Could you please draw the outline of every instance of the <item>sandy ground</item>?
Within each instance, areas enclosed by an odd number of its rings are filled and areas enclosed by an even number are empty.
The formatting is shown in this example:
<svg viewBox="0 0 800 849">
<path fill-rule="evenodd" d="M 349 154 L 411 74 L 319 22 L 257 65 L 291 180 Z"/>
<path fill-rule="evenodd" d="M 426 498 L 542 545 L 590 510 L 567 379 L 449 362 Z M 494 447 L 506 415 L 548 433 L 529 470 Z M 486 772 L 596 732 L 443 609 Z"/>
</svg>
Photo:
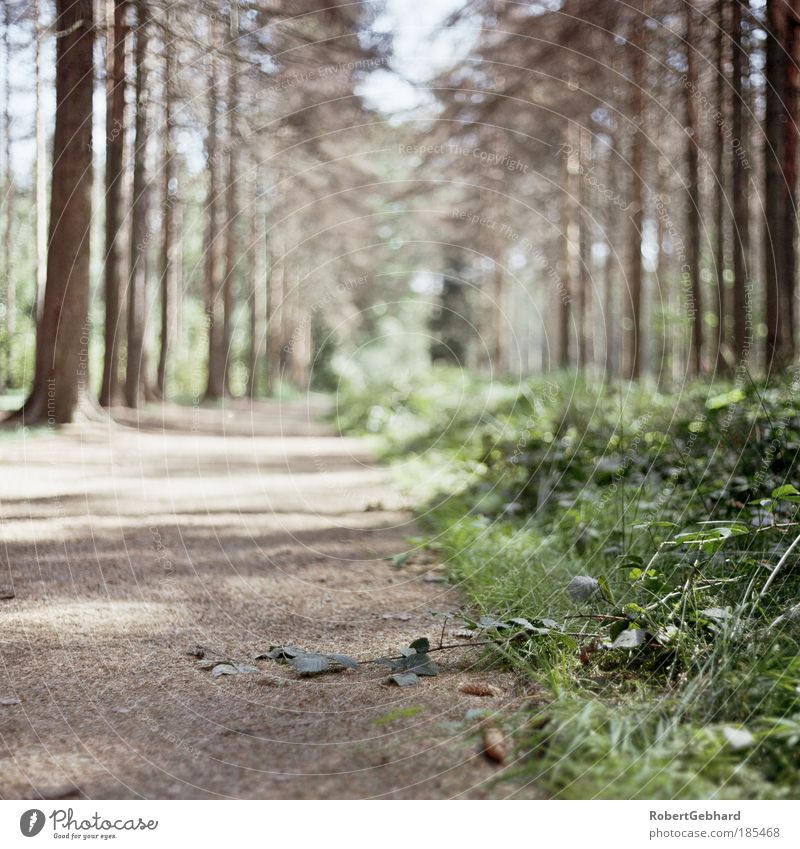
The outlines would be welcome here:
<svg viewBox="0 0 800 849">
<path fill-rule="evenodd" d="M 405 550 L 415 531 L 403 501 L 359 441 L 335 436 L 319 421 L 320 401 L 202 409 L 166 408 L 128 417 L 119 423 L 0 437 L 0 553 L 0 796 L 4 798 L 421 798 L 534 796 L 533 789 L 501 779 L 505 770 L 482 756 L 476 707 L 507 717 L 523 695 L 511 676 L 479 668 L 476 650 L 439 653 L 440 675 L 404 689 L 386 684 L 386 671 L 377 665 L 306 680 L 275 661 L 250 659 L 273 644 L 291 643 L 308 650 L 339 651 L 364 659 L 392 653 L 420 635 L 438 640 L 442 620 L 432 614 L 459 609 L 458 593 L 442 582 L 437 564 L 414 557 L 400 569 L 384 558 Z M 206 660 L 223 656 L 258 666 L 259 672 L 213 678 Z M 459 687 L 469 680 L 491 681 L 501 692 L 491 699 L 462 694 Z M 207 648 L 204 661 L 188 654 L 196 643 Z"/>
</svg>

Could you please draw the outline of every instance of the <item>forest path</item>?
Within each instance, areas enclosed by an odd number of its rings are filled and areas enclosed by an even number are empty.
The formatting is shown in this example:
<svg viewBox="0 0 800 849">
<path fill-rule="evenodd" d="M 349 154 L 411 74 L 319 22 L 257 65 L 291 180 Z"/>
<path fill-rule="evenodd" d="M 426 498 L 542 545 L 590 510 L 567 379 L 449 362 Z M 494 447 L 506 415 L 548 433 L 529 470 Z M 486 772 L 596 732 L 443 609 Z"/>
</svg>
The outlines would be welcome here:
<svg viewBox="0 0 800 849">
<path fill-rule="evenodd" d="M 338 437 L 318 421 L 323 402 L 228 403 L 221 409 L 168 407 L 127 416 L 126 423 L 0 437 L 0 531 L 7 565 L 0 574 L 0 593 L 16 597 L 0 601 L 0 796 L 7 798 L 293 798 L 498 796 L 533 791 L 491 782 L 501 772 L 480 754 L 477 720 L 464 720 L 469 708 L 502 709 L 518 699 L 512 676 L 489 673 L 504 695 L 490 699 L 462 694 L 463 681 L 488 674 L 469 670 L 475 651 L 439 653 L 440 675 L 403 689 L 385 684 L 386 670 L 376 666 L 304 680 L 276 661 L 257 661 L 260 672 L 216 678 L 188 650 L 196 644 L 245 663 L 272 644 L 292 643 L 306 649 L 348 653 L 362 659 L 393 653 L 418 636 L 438 637 L 442 621 L 430 612 L 457 609 L 459 598 L 429 562 L 396 569 L 386 557 L 406 549 L 414 529 L 405 505 L 359 440 Z"/>
</svg>

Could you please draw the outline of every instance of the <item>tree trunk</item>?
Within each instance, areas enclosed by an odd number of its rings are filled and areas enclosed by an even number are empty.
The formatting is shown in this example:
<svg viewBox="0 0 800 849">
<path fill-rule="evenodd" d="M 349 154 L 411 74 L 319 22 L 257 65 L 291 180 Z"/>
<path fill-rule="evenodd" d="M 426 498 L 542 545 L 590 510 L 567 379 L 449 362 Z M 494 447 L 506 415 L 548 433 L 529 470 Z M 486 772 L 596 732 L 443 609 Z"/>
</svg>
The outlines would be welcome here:
<svg viewBox="0 0 800 849">
<path fill-rule="evenodd" d="M 26 423 L 43 420 L 53 423 L 70 422 L 94 409 L 88 394 L 88 324 L 92 157 L 93 31 L 93 0 L 56 0 L 56 106 L 46 288 L 41 320 L 38 327 L 34 384 L 31 394 L 17 415 Z"/>
<path fill-rule="evenodd" d="M 698 78 L 695 52 L 694 11 L 692 4 L 686 3 L 686 73 L 687 83 L 685 88 L 686 122 L 686 177 L 688 200 L 686 225 L 687 229 L 686 247 L 687 251 L 688 297 L 687 311 L 691 322 L 691 341 L 688 367 L 690 374 L 699 375 L 702 369 L 703 337 L 703 322 L 700 273 L 701 231 L 699 179 L 699 128 L 697 114 L 696 95 L 698 91 Z"/>
<path fill-rule="evenodd" d="M 43 309 L 47 270 L 47 162 L 45 121 L 42 92 L 42 47 L 43 33 L 40 21 L 40 7 L 39 0 L 34 1 L 35 36 L 35 64 L 36 68 L 35 97 L 35 144 L 36 154 L 35 177 L 36 243 L 36 323 L 40 322 Z"/>
<path fill-rule="evenodd" d="M 796 324 L 795 305 L 797 266 L 796 248 L 797 232 L 798 126 L 798 108 L 800 97 L 800 0 L 788 0 L 784 9 L 786 17 L 786 38 L 784 103 L 785 107 L 784 162 L 783 166 L 785 203 L 784 225 L 786 230 L 782 244 L 784 273 L 780 279 L 779 306 L 784 328 L 784 343 L 783 358 L 786 363 L 794 360 L 796 352 Z"/>
<path fill-rule="evenodd" d="M 208 191 L 206 204 L 207 224 L 205 241 L 206 315 L 208 334 L 208 357 L 206 399 L 213 400 L 223 397 L 225 390 L 225 361 L 222 293 L 224 269 L 222 226 L 221 221 L 223 212 L 220 194 L 220 153 L 217 149 L 218 93 L 218 61 L 217 52 L 220 40 L 219 23 L 212 19 L 209 23 L 210 41 L 208 96 L 208 127 L 206 139 L 206 156 L 208 171 Z"/>
<path fill-rule="evenodd" d="M 176 228 L 177 220 L 176 210 L 178 185 L 178 167 L 175 137 L 175 124 L 173 111 L 175 62 L 173 45 L 165 38 L 164 45 L 165 56 L 164 69 L 164 111 L 163 116 L 164 128 L 162 176 L 162 234 L 159 269 L 161 304 L 160 346 L 157 376 L 157 391 L 162 398 L 166 397 L 169 350 L 175 330 L 175 316 L 177 295 L 176 252 L 177 232 Z"/>
<path fill-rule="evenodd" d="M 641 373 L 642 324 L 642 262 L 641 247 L 644 216 L 644 185 L 643 176 L 645 149 L 645 139 L 642 129 L 644 117 L 644 97 L 643 93 L 645 64 L 641 35 L 642 20 L 634 20 L 630 43 L 631 55 L 631 68 L 630 91 L 631 95 L 630 114 L 632 132 L 630 162 L 631 197 L 630 204 L 631 209 L 628 244 L 628 276 L 627 321 L 623 328 L 626 338 L 627 374 L 630 379 L 638 379 Z"/>
<path fill-rule="evenodd" d="M 567 127 L 564 137 L 565 142 L 561 158 L 561 180 L 562 194 L 560 206 L 559 238 L 560 250 L 558 269 L 560 284 L 552 293 L 556 315 L 556 366 L 561 369 L 569 368 L 572 356 L 570 341 L 570 327 L 573 310 L 574 287 L 573 282 L 574 266 L 573 259 L 575 248 L 571 241 L 571 236 L 575 234 L 574 219 L 575 178 L 578 168 L 577 151 L 573 128 L 570 122 Z"/>
<path fill-rule="evenodd" d="M 105 349 L 103 378 L 100 393 L 100 404 L 106 408 L 122 402 L 122 392 L 118 371 L 120 337 L 122 330 L 122 290 L 120 244 L 122 219 L 121 210 L 121 192 L 123 183 L 125 83 L 125 42 L 127 31 L 125 19 L 127 4 L 124 0 L 107 0 L 107 42 L 106 129 L 105 220 L 105 253 L 104 276 L 105 308 Z"/>
<path fill-rule="evenodd" d="M 583 370 L 593 359 L 592 341 L 594 336 L 587 331 L 591 325 L 591 303 L 590 242 L 591 242 L 588 181 L 587 177 L 591 172 L 591 137 L 583 127 L 578 130 L 579 146 L 579 166 L 577 216 L 579 231 L 578 239 L 579 245 L 578 250 L 577 332 L 578 363 Z"/>
<path fill-rule="evenodd" d="M 749 224 L 749 163 L 747 159 L 749 134 L 745 120 L 743 81 L 745 74 L 744 65 L 747 60 L 742 41 L 742 7 L 739 0 L 731 2 L 732 88 L 732 146 L 730 160 L 732 186 L 733 222 L 733 271 L 734 275 L 731 306 L 731 323 L 733 330 L 732 348 L 736 364 L 743 363 L 750 355 L 752 325 L 749 278 L 750 229 Z"/>
<path fill-rule="evenodd" d="M 610 200 L 606 200 L 604 215 L 604 231 L 606 253 L 603 265 L 602 323 L 604 344 L 604 371 L 607 380 L 618 376 L 620 370 L 617 345 L 618 331 L 613 318 L 616 314 L 615 282 L 614 267 L 616 258 L 614 248 L 616 243 L 617 223 L 619 218 L 618 209 Z M 606 173 L 609 194 L 618 198 L 618 143 L 616 134 L 611 137 L 609 146 Z"/>
<path fill-rule="evenodd" d="M 125 396 L 127 405 L 132 408 L 140 406 L 143 395 L 143 382 L 146 373 L 144 359 L 144 329 L 146 309 L 147 252 L 148 246 L 147 220 L 148 210 L 148 190 L 146 168 L 148 83 L 146 70 L 147 50 L 147 7 L 144 0 L 137 0 L 135 5 L 137 18 L 135 56 L 136 74 L 135 79 L 136 91 L 133 190 L 131 209 L 130 246 L 130 264 L 128 288 L 127 361 Z"/>
<path fill-rule="evenodd" d="M 669 329 L 670 309 L 668 279 L 668 264 L 665 257 L 664 242 L 666 231 L 666 210 L 667 182 L 669 170 L 669 159 L 660 153 L 655 169 L 656 189 L 657 259 L 654 273 L 653 300 L 655 307 L 652 311 L 654 326 L 652 331 L 656 336 L 654 348 L 653 362 L 658 384 L 661 389 L 666 389 L 671 381 L 671 359 L 669 347 Z"/>
<path fill-rule="evenodd" d="M 13 370 L 13 344 L 16 314 L 13 245 L 13 224 L 15 185 L 11 160 L 11 118 L 10 114 L 11 88 L 11 64 L 9 34 L 11 23 L 11 9 L 9 3 L 4 3 L 3 36 L 2 36 L 4 71 L 2 126 L 3 149 L 2 154 L 3 164 L 2 187 L 3 196 L 2 209 L 2 235 L 5 319 L 4 324 L 4 362 L 0 363 L 0 390 L 14 385 Z"/>
<path fill-rule="evenodd" d="M 267 309 L 268 361 L 269 391 L 274 392 L 280 388 L 280 383 L 283 378 L 283 363 L 284 359 L 283 342 L 285 321 L 284 316 L 285 311 L 286 273 L 285 248 L 285 239 L 281 236 L 279 244 L 273 255 L 273 261 L 270 271 Z"/>
<path fill-rule="evenodd" d="M 716 295 L 714 299 L 714 311 L 717 323 L 714 344 L 715 370 L 723 373 L 726 369 L 724 350 L 726 338 L 725 329 L 726 305 L 725 280 L 725 240 L 726 224 L 725 189 L 724 126 L 727 121 L 725 76 L 724 63 L 725 0 L 718 0 L 715 40 L 716 67 L 715 96 L 718 112 L 714 152 L 714 222 L 715 228 L 714 257 L 716 285 Z"/>
<path fill-rule="evenodd" d="M 267 292 L 268 288 L 267 269 L 267 246 L 265 213 L 262 200 L 259 196 L 260 184 L 258 178 L 257 164 L 253 161 L 252 166 L 254 174 L 252 198 L 253 196 L 254 212 L 250 217 L 250 257 L 249 268 L 251 276 L 249 361 L 247 393 L 250 398 L 256 397 L 260 390 L 260 374 L 263 360 L 265 336 L 265 324 L 267 312 Z"/>
<path fill-rule="evenodd" d="M 227 104 L 229 125 L 228 130 L 228 166 L 227 183 L 225 191 L 225 265 L 223 289 L 223 310 L 224 385 L 226 394 L 230 394 L 230 363 L 233 355 L 232 344 L 232 325 L 234 312 L 239 246 L 238 170 L 241 141 L 237 123 L 237 110 L 239 98 L 238 69 L 234 61 L 229 71 L 228 80 Z"/>
<path fill-rule="evenodd" d="M 786 57 L 784 51 L 786 32 L 785 0 L 767 0 L 766 7 L 765 90 L 764 155 L 765 166 L 764 185 L 765 228 L 764 237 L 765 285 L 765 307 L 767 331 L 765 350 L 765 368 L 768 372 L 785 364 L 787 353 L 787 317 L 781 307 L 781 293 L 787 271 L 785 264 L 785 241 L 792 237 L 787 228 L 786 179 L 783 169 L 785 162 L 785 104 Z"/>
</svg>

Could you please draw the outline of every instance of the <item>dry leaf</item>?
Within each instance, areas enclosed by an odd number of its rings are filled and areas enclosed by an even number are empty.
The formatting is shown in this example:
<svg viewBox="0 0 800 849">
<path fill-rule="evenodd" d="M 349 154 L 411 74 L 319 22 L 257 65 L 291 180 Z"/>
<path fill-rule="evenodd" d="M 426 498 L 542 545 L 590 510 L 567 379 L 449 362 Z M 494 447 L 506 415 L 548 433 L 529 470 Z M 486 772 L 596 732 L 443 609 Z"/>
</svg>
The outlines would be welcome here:
<svg viewBox="0 0 800 849">
<path fill-rule="evenodd" d="M 463 694 L 484 697 L 496 697 L 502 695 L 502 690 L 491 684 L 479 681 L 470 681 L 461 684 L 460 689 Z"/>
<path fill-rule="evenodd" d="M 498 764 L 503 764 L 507 756 L 507 745 L 505 736 L 501 730 L 494 726 L 487 726 L 483 731 L 483 754 L 490 760 Z"/>
</svg>

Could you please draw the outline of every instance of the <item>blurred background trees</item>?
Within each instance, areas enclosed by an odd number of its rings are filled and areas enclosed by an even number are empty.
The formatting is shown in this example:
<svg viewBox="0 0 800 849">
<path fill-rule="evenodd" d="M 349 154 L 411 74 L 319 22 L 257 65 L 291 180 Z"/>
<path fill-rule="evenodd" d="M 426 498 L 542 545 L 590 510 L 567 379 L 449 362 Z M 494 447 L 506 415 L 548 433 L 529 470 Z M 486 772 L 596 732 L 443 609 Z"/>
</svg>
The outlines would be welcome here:
<svg viewBox="0 0 800 849">
<path fill-rule="evenodd" d="M 342 6 L 323 2 L 166 2 L 162 0 L 6 1 L 0 22 L 0 252 L 0 384 L 8 410 L 24 405 L 25 417 L 65 421 L 106 407 L 167 399 L 182 402 L 330 387 L 350 369 L 426 367 L 436 360 L 511 376 L 561 369 L 581 369 L 607 380 L 645 378 L 667 387 L 694 375 L 737 375 L 786 369 L 796 358 L 799 1 L 676 0 L 505 2 L 501 0 L 442 0 L 439 27 L 420 27 L 416 55 L 397 47 L 398 34 L 415 32 L 414 4 L 375 0 Z"/>
</svg>

